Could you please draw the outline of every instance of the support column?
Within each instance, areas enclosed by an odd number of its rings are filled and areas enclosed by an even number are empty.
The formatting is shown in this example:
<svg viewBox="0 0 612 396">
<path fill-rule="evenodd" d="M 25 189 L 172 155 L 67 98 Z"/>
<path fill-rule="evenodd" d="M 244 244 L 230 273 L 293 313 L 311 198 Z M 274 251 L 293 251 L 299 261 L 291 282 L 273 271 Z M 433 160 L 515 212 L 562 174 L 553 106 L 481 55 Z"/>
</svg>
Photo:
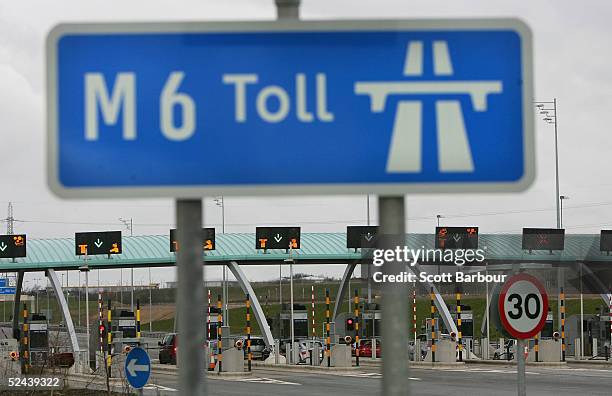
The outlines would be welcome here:
<svg viewBox="0 0 612 396">
<path fill-rule="evenodd" d="M 64 295 L 62 291 L 60 282 L 54 270 L 49 268 L 47 271 L 47 276 L 50 282 L 52 288 L 54 292 L 64 319 L 73 351 L 75 354 L 75 361 L 79 354 L 80 350 L 73 322 L 68 306 L 67 302 Z"/>
<path fill-rule="evenodd" d="M 458 332 L 457 327 L 447 306 L 440 294 L 436 286 L 432 283 L 427 282 L 423 284 L 427 291 L 433 286 L 435 297 L 435 305 L 440 315 L 445 326 L 449 331 L 457 333 Z M 339 287 L 334 306 L 332 321 L 334 321 L 339 311 L 347 289 L 349 280 L 351 278 L 357 263 L 348 264 L 346 268 Z M 405 271 L 412 271 L 417 277 L 421 271 L 419 265 L 407 266 Z"/>
<path fill-rule="evenodd" d="M 23 283 L 24 271 L 21 270 L 17 272 L 17 281 L 16 290 L 14 298 L 13 317 L 12 324 L 13 334 L 13 338 L 20 339 L 19 334 L 19 328 L 20 306 L 20 300 L 22 287 Z"/>
<path fill-rule="evenodd" d="M 274 346 L 274 340 L 268 323 L 263 310 L 258 300 L 257 296 L 241 268 L 236 261 L 232 261 L 228 263 L 228 267 L 238 282 L 244 293 L 250 296 L 251 306 L 253 310 L 253 313 L 260 327 L 265 342 L 268 347 Z"/>
</svg>

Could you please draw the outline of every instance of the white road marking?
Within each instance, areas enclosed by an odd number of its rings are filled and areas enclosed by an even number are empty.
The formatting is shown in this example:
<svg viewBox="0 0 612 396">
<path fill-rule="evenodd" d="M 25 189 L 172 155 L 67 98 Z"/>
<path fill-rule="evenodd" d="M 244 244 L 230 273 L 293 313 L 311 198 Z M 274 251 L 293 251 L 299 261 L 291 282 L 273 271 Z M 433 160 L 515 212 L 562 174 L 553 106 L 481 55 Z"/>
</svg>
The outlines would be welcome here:
<svg viewBox="0 0 612 396">
<path fill-rule="evenodd" d="M 261 383 L 267 384 L 290 385 L 302 385 L 299 383 L 291 382 L 279 380 L 271 378 L 257 377 L 253 377 L 255 378 L 225 378 L 225 380 L 233 381 L 238 382 Z"/>
<path fill-rule="evenodd" d="M 350 377 L 367 378 L 382 378 L 382 374 L 381 373 L 373 372 L 363 372 L 359 373 L 342 373 L 337 375 Z M 409 377 L 410 380 L 419 381 L 421 381 L 421 378 L 411 377 Z"/>
<path fill-rule="evenodd" d="M 148 384 L 142 389 L 153 390 L 157 390 L 173 392 L 177 392 L 178 390 L 176 389 L 163 386 L 162 385 Z"/>
</svg>

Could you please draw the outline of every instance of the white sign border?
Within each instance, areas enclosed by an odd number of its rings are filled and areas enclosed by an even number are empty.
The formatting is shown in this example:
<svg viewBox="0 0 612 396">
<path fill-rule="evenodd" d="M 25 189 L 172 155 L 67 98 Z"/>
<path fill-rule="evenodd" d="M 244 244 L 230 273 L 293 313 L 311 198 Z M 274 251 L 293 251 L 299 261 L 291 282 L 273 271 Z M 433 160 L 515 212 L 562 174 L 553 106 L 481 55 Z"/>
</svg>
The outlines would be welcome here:
<svg viewBox="0 0 612 396">
<path fill-rule="evenodd" d="M 152 197 L 197 198 L 205 196 L 230 195 L 256 196 L 277 195 L 367 194 L 400 195 L 411 193 L 485 193 L 522 192 L 532 185 L 535 177 L 534 99 L 533 92 L 533 48 L 531 31 L 527 24 L 516 18 L 493 18 L 489 19 L 445 19 L 390 20 L 275 21 L 263 22 L 202 22 L 61 24 L 54 27 L 47 36 L 46 42 L 47 162 L 47 182 L 53 193 L 62 198 L 145 198 Z M 521 42 L 523 89 L 523 138 L 524 170 L 523 177 L 515 182 L 488 182 L 400 183 L 295 184 L 251 185 L 165 186 L 144 187 L 140 186 L 116 187 L 65 187 L 59 180 L 57 113 L 57 44 L 64 35 L 79 33 L 94 34 L 135 33 L 253 32 L 264 31 L 280 32 L 343 31 L 359 30 L 365 31 L 411 30 L 512 30 L 519 34 Z"/>
</svg>

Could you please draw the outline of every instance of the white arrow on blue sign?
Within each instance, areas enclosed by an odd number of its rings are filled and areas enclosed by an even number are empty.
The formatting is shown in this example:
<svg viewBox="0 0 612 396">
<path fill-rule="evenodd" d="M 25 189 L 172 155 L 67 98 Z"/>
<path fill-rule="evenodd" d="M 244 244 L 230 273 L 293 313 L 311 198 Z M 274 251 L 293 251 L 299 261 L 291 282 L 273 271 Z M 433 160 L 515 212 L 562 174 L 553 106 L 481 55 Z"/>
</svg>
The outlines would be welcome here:
<svg viewBox="0 0 612 396">
<path fill-rule="evenodd" d="M 151 371 L 151 364 L 149 356 L 144 349 L 137 347 L 131 350 L 126 357 L 125 364 L 125 375 L 130 385 L 134 388 L 139 389 L 145 386 L 149 379 Z"/>
<path fill-rule="evenodd" d="M 411 192 L 522 191 L 534 180 L 534 158 L 531 31 L 523 22 L 511 19 L 461 20 L 270 22 L 58 25 L 47 38 L 48 108 L 48 176 L 50 188 L 62 197 L 168 196 L 181 197 L 228 194 L 282 194 L 359 193 L 400 194 Z"/>
</svg>

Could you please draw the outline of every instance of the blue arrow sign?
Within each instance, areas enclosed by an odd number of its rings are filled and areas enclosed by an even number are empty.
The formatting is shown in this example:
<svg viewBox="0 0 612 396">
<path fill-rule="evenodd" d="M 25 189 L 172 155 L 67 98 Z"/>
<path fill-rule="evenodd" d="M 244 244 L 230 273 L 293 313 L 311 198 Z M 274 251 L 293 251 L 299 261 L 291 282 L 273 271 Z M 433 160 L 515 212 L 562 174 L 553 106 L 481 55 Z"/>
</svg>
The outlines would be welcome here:
<svg viewBox="0 0 612 396">
<path fill-rule="evenodd" d="M 126 357 L 125 364 L 125 375 L 130 385 L 134 388 L 139 389 L 145 386 L 150 376 L 151 370 L 151 364 L 149 356 L 144 349 L 137 347 L 131 350 Z"/>
<path fill-rule="evenodd" d="M 534 179 L 534 160 L 531 35 L 527 26 L 516 20 L 485 20 L 410 21 L 251 22 L 230 23 L 59 25 L 48 36 L 49 185 L 58 195 L 66 197 L 165 195 L 178 197 L 217 194 L 391 193 L 461 191 L 523 191 Z"/>
</svg>

